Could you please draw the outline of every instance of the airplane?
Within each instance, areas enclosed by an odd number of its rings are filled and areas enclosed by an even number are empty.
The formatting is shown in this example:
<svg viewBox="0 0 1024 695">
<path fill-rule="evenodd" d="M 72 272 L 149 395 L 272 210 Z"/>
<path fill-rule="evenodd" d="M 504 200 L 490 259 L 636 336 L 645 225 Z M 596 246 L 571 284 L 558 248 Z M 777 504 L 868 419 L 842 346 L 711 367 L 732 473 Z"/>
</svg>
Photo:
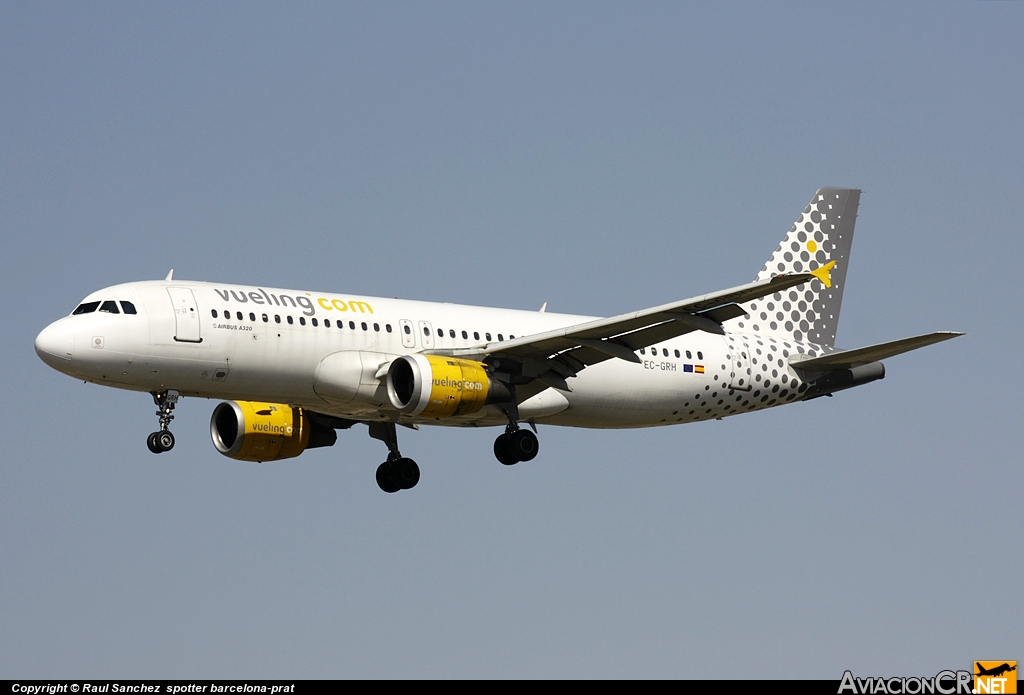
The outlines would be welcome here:
<svg viewBox="0 0 1024 695">
<path fill-rule="evenodd" d="M 998 666 L 988 669 L 981 666 L 979 662 L 975 662 L 976 668 L 976 676 L 990 676 L 997 677 L 1009 672 L 1016 670 L 1016 665 L 1011 666 L 1009 663 L 1004 663 Z"/>
<path fill-rule="evenodd" d="M 418 464 L 398 450 L 397 426 L 505 427 L 492 447 L 497 460 L 506 465 L 529 461 L 538 455 L 537 424 L 590 428 L 639 428 L 718 419 L 824 396 L 884 378 L 883 359 L 962 335 L 947 330 L 850 350 L 834 348 L 861 190 L 826 186 L 816 192 L 752 283 L 608 318 L 505 309 L 307 291 L 174 280 L 172 270 L 163 281 L 132 282 L 104 288 L 85 297 L 69 315 L 50 324 L 35 338 L 35 351 L 49 367 L 87 382 L 152 394 L 160 426 L 146 441 L 153 454 L 171 450 L 175 441 L 169 427 L 180 396 L 223 399 L 213 410 L 210 427 L 214 447 L 223 455 L 243 461 L 277 461 L 337 443 L 337 431 L 363 422 L 389 452 L 376 471 L 377 485 L 388 494 L 414 487 L 421 476 Z"/>
</svg>

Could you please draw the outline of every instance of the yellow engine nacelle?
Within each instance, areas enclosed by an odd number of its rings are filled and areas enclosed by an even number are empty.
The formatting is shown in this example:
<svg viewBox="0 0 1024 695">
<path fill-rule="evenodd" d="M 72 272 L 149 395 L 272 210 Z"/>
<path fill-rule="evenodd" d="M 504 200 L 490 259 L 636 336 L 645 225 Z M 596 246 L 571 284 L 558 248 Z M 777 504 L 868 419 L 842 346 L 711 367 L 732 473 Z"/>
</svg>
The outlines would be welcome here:
<svg viewBox="0 0 1024 695">
<path fill-rule="evenodd" d="M 432 355 L 415 354 L 402 356 L 391 363 L 387 376 L 387 389 L 390 402 L 398 410 L 410 416 L 445 418 L 477 412 L 487 404 L 508 399 L 509 391 L 505 385 L 490 378 L 481 362 Z"/>
<path fill-rule="evenodd" d="M 322 426 L 311 420 L 310 416 L 300 408 L 279 404 L 239 401 L 221 402 L 213 411 L 210 424 L 212 441 L 219 452 L 233 459 L 260 462 L 285 459 L 297 456 L 308 448 L 333 445 L 337 436 L 332 428 Z"/>
</svg>

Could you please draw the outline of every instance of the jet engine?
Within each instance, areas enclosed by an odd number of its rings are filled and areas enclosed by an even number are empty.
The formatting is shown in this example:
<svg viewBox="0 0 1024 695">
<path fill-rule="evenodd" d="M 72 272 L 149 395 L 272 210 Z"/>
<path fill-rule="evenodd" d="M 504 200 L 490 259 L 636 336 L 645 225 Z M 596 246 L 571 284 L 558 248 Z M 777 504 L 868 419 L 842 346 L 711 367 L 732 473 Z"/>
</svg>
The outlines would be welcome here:
<svg viewBox="0 0 1024 695">
<path fill-rule="evenodd" d="M 213 411 L 210 426 L 213 443 L 219 452 L 234 459 L 259 462 L 279 460 L 295 457 L 307 449 L 333 445 L 338 437 L 334 429 L 317 421 L 301 408 L 280 404 L 240 401 L 221 402 Z"/>
<path fill-rule="evenodd" d="M 440 418 L 445 418 L 477 412 L 486 405 L 507 400 L 511 397 L 507 386 L 489 376 L 481 362 L 433 355 L 404 355 L 391 363 L 387 375 L 387 393 L 392 406 L 407 415 Z"/>
</svg>

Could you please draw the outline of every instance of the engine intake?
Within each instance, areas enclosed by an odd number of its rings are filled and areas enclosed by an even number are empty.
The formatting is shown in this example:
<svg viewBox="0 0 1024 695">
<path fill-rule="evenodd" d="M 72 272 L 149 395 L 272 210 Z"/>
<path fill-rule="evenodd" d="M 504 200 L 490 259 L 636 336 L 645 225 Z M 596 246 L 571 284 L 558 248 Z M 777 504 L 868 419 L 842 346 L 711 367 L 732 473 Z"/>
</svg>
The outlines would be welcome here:
<svg viewBox="0 0 1024 695">
<path fill-rule="evenodd" d="M 240 401 L 221 402 L 213 411 L 210 426 L 213 443 L 219 452 L 234 459 L 259 462 L 279 460 L 296 457 L 307 449 L 333 445 L 338 437 L 333 428 L 319 423 L 301 408 L 280 404 Z"/>
<path fill-rule="evenodd" d="M 483 364 L 479 362 L 433 355 L 404 355 L 391 363 L 387 376 L 387 391 L 391 405 L 406 415 L 440 418 L 445 418 L 474 413 L 491 403 L 507 400 L 511 397 L 508 386 L 488 376 Z"/>
</svg>

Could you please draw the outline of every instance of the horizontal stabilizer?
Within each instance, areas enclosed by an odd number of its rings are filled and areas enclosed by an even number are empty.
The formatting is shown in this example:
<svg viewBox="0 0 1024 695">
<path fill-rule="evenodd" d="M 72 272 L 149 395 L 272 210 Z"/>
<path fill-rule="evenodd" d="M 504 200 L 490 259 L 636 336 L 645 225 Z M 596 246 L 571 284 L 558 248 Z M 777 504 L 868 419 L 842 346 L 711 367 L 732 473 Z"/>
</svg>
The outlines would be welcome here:
<svg viewBox="0 0 1024 695">
<path fill-rule="evenodd" d="M 792 357 L 789 363 L 795 368 L 805 370 L 826 371 L 838 369 L 848 369 L 874 362 L 963 335 L 959 332 L 941 331 L 851 350 L 836 351 L 812 358 L 799 355 Z"/>
</svg>

